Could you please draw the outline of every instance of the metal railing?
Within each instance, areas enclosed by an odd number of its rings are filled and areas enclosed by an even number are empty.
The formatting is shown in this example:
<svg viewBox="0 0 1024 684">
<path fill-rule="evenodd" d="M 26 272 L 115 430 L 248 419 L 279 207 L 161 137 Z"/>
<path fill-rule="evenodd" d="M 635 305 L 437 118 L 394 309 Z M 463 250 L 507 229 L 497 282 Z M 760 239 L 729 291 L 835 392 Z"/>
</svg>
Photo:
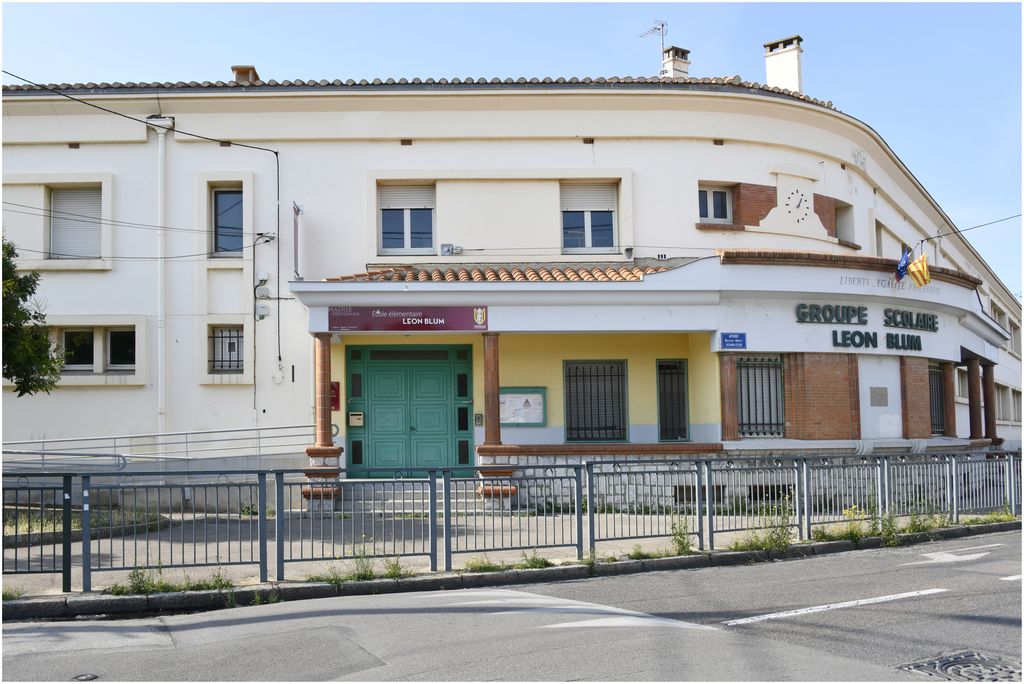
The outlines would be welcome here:
<svg viewBox="0 0 1024 684">
<path fill-rule="evenodd" d="M 260 581 L 266 581 L 273 566 L 275 579 L 284 579 L 288 564 L 369 558 L 423 557 L 432 569 L 452 570 L 454 555 L 547 548 L 572 548 L 578 558 L 605 542 L 684 535 L 696 540 L 697 549 L 715 549 L 715 536 L 776 527 L 788 528 L 802 539 L 811 538 L 815 528 L 846 521 L 938 515 L 957 523 L 963 514 L 1007 510 L 1017 516 L 1021 509 L 1021 460 L 1019 451 L 901 456 L 651 461 L 626 461 L 507 467 L 508 475 L 496 466 L 424 469 L 419 471 L 346 470 L 346 479 L 330 482 L 306 479 L 302 469 L 122 472 L 6 473 L 3 480 L 4 574 L 62 573 L 64 590 L 70 591 L 73 566 L 81 571 L 83 591 L 90 591 L 93 573 L 136 569 L 242 565 L 258 566 Z"/>
<path fill-rule="evenodd" d="M 198 460 L 210 458 L 254 457 L 302 453 L 306 446 L 313 443 L 313 426 L 308 424 L 249 428 L 72 438 L 28 440 L 3 443 L 5 469 L 45 468 L 74 469 L 98 460 L 109 459 L 115 462 L 155 460 Z"/>
</svg>

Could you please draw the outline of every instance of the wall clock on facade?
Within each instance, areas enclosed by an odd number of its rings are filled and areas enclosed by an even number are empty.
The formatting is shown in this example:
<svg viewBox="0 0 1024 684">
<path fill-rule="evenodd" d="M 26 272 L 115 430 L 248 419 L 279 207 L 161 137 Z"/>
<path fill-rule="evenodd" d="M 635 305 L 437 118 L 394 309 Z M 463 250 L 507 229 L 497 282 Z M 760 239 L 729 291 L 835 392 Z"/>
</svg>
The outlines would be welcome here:
<svg viewBox="0 0 1024 684">
<path fill-rule="evenodd" d="M 804 221 L 809 217 L 812 210 L 810 198 L 805 193 L 800 190 L 793 190 L 786 197 L 785 204 L 788 214 L 796 218 L 798 223 Z"/>
</svg>

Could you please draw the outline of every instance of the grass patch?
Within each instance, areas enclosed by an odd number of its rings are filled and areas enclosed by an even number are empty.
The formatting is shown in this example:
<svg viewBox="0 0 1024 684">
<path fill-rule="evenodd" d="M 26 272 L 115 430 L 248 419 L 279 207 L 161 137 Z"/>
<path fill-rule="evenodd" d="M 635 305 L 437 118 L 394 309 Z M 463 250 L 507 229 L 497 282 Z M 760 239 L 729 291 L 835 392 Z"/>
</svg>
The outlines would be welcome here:
<svg viewBox="0 0 1024 684">
<path fill-rule="evenodd" d="M 764 529 L 749 532 L 743 537 L 733 542 L 729 549 L 735 551 L 781 551 L 787 549 L 792 544 L 793 531 L 790 525 L 791 508 L 787 498 L 783 503 L 772 505 L 768 511 L 767 524 Z"/>
<path fill-rule="evenodd" d="M 907 523 L 902 527 L 901 532 L 908 533 L 914 533 L 929 532 L 938 529 L 949 527 L 951 523 L 948 517 L 941 515 L 934 514 L 930 515 L 922 515 L 916 513 L 912 513 Z"/>
<path fill-rule="evenodd" d="M 58 533 L 63 531 L 62 508 L 52 508 L 20 510 L 16 513 L 9 507 L 4 509 L 3 522 L 3 536 L 23 535 L 53 532 Z M 148 525 L 162 518 L 157 512 L 139 508 L 116 509 L 112 510 L 97 508 L 90 512 L 90 528 L 97 528 L 144 525 Z M 71 511 L 71 530 L 82 530 L 82 511 Z"/>
<path fill-rule="evenodd" d="M 469 559 L 464 566 L 464 572 L 484 573 L 493 572 L 502 572 L 511 568 L 506 564 L 492 561 L 486 556 Z"/>
<path fill-rule="evenodd" d="M 536 549 L 533 549 L 529 557 L 524 551 L 522 555 L 524 559 L 520 562 L 515 564 L 514 567 L 518 569 L 536 569 L 553 567 L 554 563 L 547 559 L 537 555 Z"/>
<path fill-rule="evenodd" d="M 1012 522 L 1017 520 L 1017 517 L 1007 511 L 995 511 L 982 516 L 961 519 L 961 523 L 965 525 L 977 525 L 1004 522 Z"/>
<path fill-rule="evenodd" d="M 115 595 L 147 595 L 155 593 L 207 590 L 216 590 L 220 591 L 232 588 L 233 584 L 230 579 L 226 577 L 221 569 L 217 569 L 209 579 L 193 580 L 186 574 L 184 582 L 180 583 L 171 582 L 163 578 L 162 569 L 158 569 L 155 575 L 151 571 L 135 567 L 129 574 L 127 584 L 115 583 L 108 589 L 108 593 Z"/>
<path fill-rule="evenodd" d="M 693 551 L 691 538 L 689 528 L 689 522 L 688 518 L 683 518 L 672 523 L 670 539 L 672 546 L 672 551 L 679 556 L 691 554 Z"/>
<path fill-rule="evenodd" d="M 638 543 L 626 556 L 628 559 L 635 560 L 653 559 L 660 557 L 660 554 L 648 552 L 644 551 Z"/>
<path fill-rule="evenodd" d="M 341 573 L 335 566 L 330 566 L 326 573 L 320 574 L 310 575 L 306 577 L 306 582 L 328 583 L 338 587 L 351 579 L 350 575 Z"/>
<path fill-rule="evenodd" d="M 400 579 L 405 577 L 409 577 L 413 575 L 412 571 L 403 567 L 399 556 L 392 559 L 386 559 L 384 562 L 384 570 L 383 577 L 390 579 Z"/>
<path fill-rule="evenodd" d="M 24 597 L 24 590 L 18 587 L 12 587 L 4 586 L 2 590 L 2 600 L 5 601 L 18 599 Z"/>
</svg>

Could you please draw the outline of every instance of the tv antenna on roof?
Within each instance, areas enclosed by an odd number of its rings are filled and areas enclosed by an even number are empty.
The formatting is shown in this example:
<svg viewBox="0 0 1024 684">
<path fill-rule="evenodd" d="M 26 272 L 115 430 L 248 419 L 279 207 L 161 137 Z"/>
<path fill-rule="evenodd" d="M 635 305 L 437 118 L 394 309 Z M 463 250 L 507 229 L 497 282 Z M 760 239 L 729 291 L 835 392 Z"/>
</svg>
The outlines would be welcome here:
<svg viewBox="0 0 1024 684">
<path fill-rule="evenodd" d="M 662 54 L 664 54 L 665 44 L 665 37 L 667 34 L 667 22 L 660 20 L 655 20 L 655 24 L 648 30 L 638 36 L 641 37 L 645 37 L 656 34 L 660 36 Z"/>
</svg>

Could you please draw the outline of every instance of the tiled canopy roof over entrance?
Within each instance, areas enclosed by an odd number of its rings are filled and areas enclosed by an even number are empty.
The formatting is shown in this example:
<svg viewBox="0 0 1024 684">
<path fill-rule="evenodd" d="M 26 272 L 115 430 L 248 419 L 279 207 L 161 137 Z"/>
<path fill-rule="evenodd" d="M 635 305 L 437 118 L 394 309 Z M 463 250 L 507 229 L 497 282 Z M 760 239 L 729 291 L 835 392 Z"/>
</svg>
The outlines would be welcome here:
<svg viewBox="0 0 1024 684">
<path fill-rule="evenodd" d="M 647 275 L 668 270 L 664 267 L 642 267 L 630 262 L 630 264 L 583 264 L 477 265 L 470 264 L 451 266 L 421 267 L 414 266 L 386 268 L 354 274 L 325 278 L 325 282 L 554 282 L 639 282 Z"/>
</svg>

